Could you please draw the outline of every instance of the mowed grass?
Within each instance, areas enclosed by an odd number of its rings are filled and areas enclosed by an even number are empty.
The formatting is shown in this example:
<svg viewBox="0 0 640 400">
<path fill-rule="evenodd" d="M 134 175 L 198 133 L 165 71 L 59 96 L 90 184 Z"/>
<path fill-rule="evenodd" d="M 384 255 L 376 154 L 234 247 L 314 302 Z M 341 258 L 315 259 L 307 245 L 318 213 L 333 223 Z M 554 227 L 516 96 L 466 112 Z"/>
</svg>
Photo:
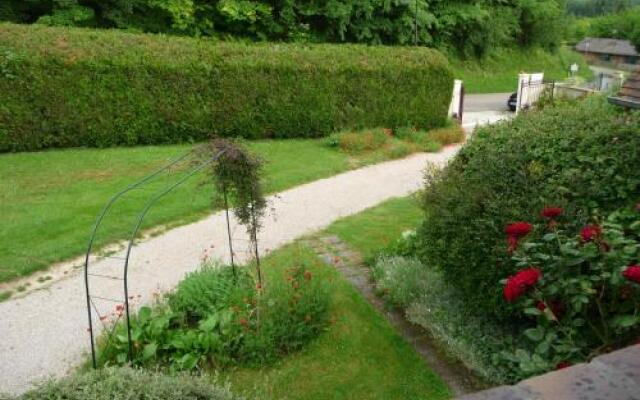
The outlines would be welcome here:
<svg viewBox="0 0 640 400">
<path fill-rule="evenodd" d="M 281 279 L 283 269 L 293 265 L 304 264 L 311 267 L 314 279 L 325 279 L 330 282 L 332 295 L 331 324 L 326 332 L 306 346 L 302 351 L 286 357 L 274 365 L 260 368 L 238 368 L 222 373 L 222 378 L 228 379 L 233 391 L 250 395 L 257 394 L 260 398 L 298 400 L 381 399 L 421 399 L 430 400 L 451 398 L 450 393 L 441 379 L 428 368 L 418 354 L 366 300 L 334 268 L 323 263 L 310 249 L 298 242 L 275 251 L 267 257 L 263 268 L 269 279 Z M 410 201 L 392 201 L 353 218 L 349 218 L 336 224 L 342 228 L 341 232 L 351 232 L 359 230 L 362 236 L 371 236 L 364 248 L 372 248 L 375 243 L 382 245 L 387 234 L 380 231 L 401 231 L 412 218 L 408 215 L 395 223 L 378 219 L 379 224 L 358 225 L 368 215 L 396 214 L 399 207 L 413 213 Z"/>
<path fill-rule="evenodd" d="M 328 228 L 327 232 L 337 236 L 363 255 L 364 259 L 370 259 L 380 250 L 399 238 L 403 231 L 416 228 L 423 215 L 414 196 L 400 198 L 394 198 L 360 213 L 337 221 Z"/>
<path fill-rule="evenodd" d="M 518 74 L 522 72 L 533 73 L 544 72 L 546 80 L 562 80 L 567 78 L 570 65 L 575 62 L 579 65 L 579 76 L 586 79 L 591 78 L 592 74 L 582 56 L 568 48 L 562 47 L 557 52 L 553 53 L 537 49 L 502 49 L 482 60 L 464 60 L 454 57 L 448 57 L 453 68 L 455 78 L 463 80 L 465 87 L 466 93 L 484 93 L 513 92 L 517 91 Z"/>
<path fill-rule="evenodd" d="M 5 281 L 43 269 L 52 264 L 81 254 L 85 251 L 96 216 L 110 197 L 131 183 L 191 149 L 193 145 L 173 145 L 102 149 L 77 149 L 0 155 L 0 213 L 2 220 L 0 227 L 0 281 Z M 251 141 L 248 146 L 265 160 L 265 185 L 268 192 L 272 193 L 316 179 L 327 177 L 350 168 L 354 165 L 352 157 L 340 152 L 326 147 L 321 140 Z M 212 211 L 212 188 L 201 174 L 190 179 L 179 189 L 166 196 L 151 210 L 142 228 L 164 225 L 172 226 L 196 220 Z M 104 229 L 97 238 L 98 247 L 128 237 L 138 214 L 149 197 L 164 186 L 177 179 L 187 170 L 185 166 L 160 177 L 146 189 L 133 191 L 115 206 L 105 221 Z"/>
</svg>

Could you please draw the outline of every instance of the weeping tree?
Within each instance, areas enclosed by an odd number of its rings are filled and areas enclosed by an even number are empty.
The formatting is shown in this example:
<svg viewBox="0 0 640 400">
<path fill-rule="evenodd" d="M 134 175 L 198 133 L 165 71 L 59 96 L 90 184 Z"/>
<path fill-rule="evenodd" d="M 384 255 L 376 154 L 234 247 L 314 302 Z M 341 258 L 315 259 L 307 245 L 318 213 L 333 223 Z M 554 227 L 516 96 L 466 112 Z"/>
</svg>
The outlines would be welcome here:
<svg viewBox="0 0 640 400">
<path fill-rule="evenodd" d="M 229 209 L 231 204 L 234 214 L 240 223 L 246 227 L 256 262 L 256 269 L 259 286 L 263 286 L 257 235 L 261 227 L 261 222 L 267 205 L 261 183 L 262 163 L 260 158 L 248 151 L 246 147 L 236 140 L 215 138 L 205 145 L 204 152 L 208 158 L 219 154 L 217 161 L 212 164 L 211 175 L 215 188 L 215 202 L 225 208 L 231 258 L 234 275 L 236 274 L 229 218 Z"/>
</svg>

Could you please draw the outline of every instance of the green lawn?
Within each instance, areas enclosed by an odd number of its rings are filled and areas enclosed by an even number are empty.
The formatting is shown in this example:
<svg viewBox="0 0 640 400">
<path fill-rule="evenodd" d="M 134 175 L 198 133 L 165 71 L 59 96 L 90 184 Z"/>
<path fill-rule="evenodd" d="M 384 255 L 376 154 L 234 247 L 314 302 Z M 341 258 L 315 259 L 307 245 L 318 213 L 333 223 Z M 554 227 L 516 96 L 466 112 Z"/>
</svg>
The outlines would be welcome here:
<svg viewBox="0 0 640 400">
<path fill-rule="evenodd" d="M 281 270 L 296 263 L 311 265 L 316 278 L 330 280 L 332 287 L 332 324 L 326 332 L 300 352 L 285 358 L 275 365 L 258 369 L 240 368 L 223 373 L 222 377 L 229 380 L 234 391 L 263 394 L 267 399 L 383 399 L 443 399 L 452 397 L 444 384 L 424 363 L 420 357 L 389 324 L 334 268 L 322 263 L 313 252 L 298 242 L 273 252 L 266 260 L 263 269 L 272 278 L 277 277 Z M 358 249 L 368 252 L 383 245 L 403 230 L 414 226 L 418 218 L 418 210 L 411 199 L 396 199 L 353 217 L 342 220 L 330 227 L 328 232 L 337 233 Z"/>
<path fill-rule="evenodd" d="M 0 281 L 5 281 L 43 269 L 51 264 L 83 253 L 96 216 L 110 196 L 130 183 L 190 149 L 191 145 L 174 145 L 105 149 L 77 149 L 0 155 L 0 214 L 4 218 L 0 228 Z M 265 184 L 268 192 L 275 192 L 309 181 L 329 176 L 348 169 L 357 164 L 357 160 L 339 151 L 326 147 L 321 140 L 289 140 L 285 141 L 261 141 L 249 143 L 250 148 L 265 159 Z M 203 177 L 195 177 L 179 190 L 167 196 L 148 215 L 144 228 L 165 224 L 175 225 L 197 219 L 211 210 L 212 188 L 203 184 Z M 130 193 L 125 202 L 117 203 L 105 224 L 105 233 L 98 237 L 98 246 L 128 237 L 135 217 L 150 194 L 170 181 L 162 178 L 148 189 Z M 174 180 L 184 169 L 170 173 Z"/>
<path fill-rule="evenodd" d="M 569 67 L 575 61 L 580 67 L 578 75 L 584 78 L 590 78 L 592 74 L 582 56 L 572 50 L 563 47 L 555 53 L 551 53 L 540 50 L 511 50 L 507 49 L 501 50 L 482 61 L 472 60 L 461 60 L 455 57 L 448 57 L 453 67 L 455 77 L 464 81 L 466 93 L 516 92 L 517 88 L 518 76 L 519 72 L 545 72 L 545 79 L 552 80 L 559 80 L 567 78 Z"/>
<path fill-rule="evenodd" d="M 365 259 L 372 257 L 382 248 L 399 238 L 403 231 L 415 228 L 423 217 L 414 197 L 404 197 L 389 200 L 376 207 L 368 209 L 361 213 L 337 221 L 328 228 L 329 233 L 336 235 L 362 254 Z"/>
</svg>

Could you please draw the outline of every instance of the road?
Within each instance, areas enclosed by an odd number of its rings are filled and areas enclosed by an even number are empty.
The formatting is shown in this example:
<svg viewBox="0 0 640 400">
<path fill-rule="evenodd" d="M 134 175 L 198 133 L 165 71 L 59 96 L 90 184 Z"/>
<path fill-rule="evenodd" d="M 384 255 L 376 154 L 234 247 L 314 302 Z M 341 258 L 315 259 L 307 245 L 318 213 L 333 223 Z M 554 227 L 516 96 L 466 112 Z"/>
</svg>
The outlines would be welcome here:
<svg viewBox="0 0 640 400">
<path fill-rule="evenodd" d="M 511 93 L 492 93 L 488 94 L 469 94 L 465 95 L 464 112 L 502 111 L 508 111 L 507 101 Z"/>
</svg>

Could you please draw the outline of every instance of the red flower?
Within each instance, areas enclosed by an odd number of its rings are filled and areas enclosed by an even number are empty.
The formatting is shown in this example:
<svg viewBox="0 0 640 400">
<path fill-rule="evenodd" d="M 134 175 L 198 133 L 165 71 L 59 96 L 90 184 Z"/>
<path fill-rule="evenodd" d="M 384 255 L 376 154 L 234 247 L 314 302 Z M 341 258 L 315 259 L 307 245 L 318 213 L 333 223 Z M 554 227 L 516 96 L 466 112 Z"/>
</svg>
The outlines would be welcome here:
<svg viewBox="0 0 640 400">
<path fill-rule="evenodd" d="M 505 227 L 505 232 L 508 236 L 512 237 L 519 238 L 523 237 L 530 233 L 532 229 L 532 224 L 525 222 L 517 222 L 510 224 Z"/>
<path fill-rule="evenodd" d="M 640 283 L 640 265 L 636 264 L 637 265 L 631 265 L 626 268 L 623 272 L 623 276 L 628 280 L 633 282 Z"/>
<path fill-rule="evenodd" d="M 541 214 L 544 218 L 551 219 L 553 219 L 559 216 L 563 213 L 563 209 L 558 207 L 546 207 L 542 210 Z"/>
<path fill-rule="evenodd" d="M 510 254 L 514 252 L 517 249 L 518 245 L 518 238 L 514 236 L 508 236 L 507 239 L 508 247 L 508 251 Z"/>
<path fill-rule="evenodd" d="M 115 310 L 118 312 L 122 312 L 124 309 L 124 305 L 121 304 L 117 304 Z"/>
<path fill-rule="evenodd" d="M 508 278 L 503 292 L 505 299 L 509 302 L 513 302 L 519 298 L 528 288 L 534 286 L 542 276 L 541 271 L 535 267 L 531 267 L 520 271 L 515 275 Z"/>
<path fill-rule="evenodd" d="M 571 367 L 572 364 L 570 362 L 566 361 L 562 361 L 556 365 L 556 370 L 559 370 L 564 369 L 570 367 Z"/>
<path fill-rule="evenodd" d="M 586 225 L 581 231 L 581 236 L 583 240 L 583 241 L 588 242 L 592 241 L 602 234 L 602 230 L 601 226 L 596 225 Z"/>
<path fill-rule="evenodd" d="M 536 304 L 536 308 L 541 311 L 543 311 L 547 308 L 546 304 L 542 301 L 538 301 Z"/>
</svg>

